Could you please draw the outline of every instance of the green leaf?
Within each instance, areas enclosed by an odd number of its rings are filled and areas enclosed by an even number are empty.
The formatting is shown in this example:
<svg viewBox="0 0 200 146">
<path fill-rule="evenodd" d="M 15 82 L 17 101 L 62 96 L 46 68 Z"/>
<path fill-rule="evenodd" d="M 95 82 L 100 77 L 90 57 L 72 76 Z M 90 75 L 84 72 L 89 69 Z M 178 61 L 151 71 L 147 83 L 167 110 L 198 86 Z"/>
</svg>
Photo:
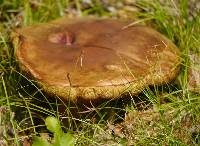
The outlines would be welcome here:
<svg viewBox="0 0 200 146">
<path fill-rule="evenodd" d="M 69 133 L 65 133 L 65 135 L 64 133 L 60 139 L 59 146 L 74 146 L 75 144 L 75 138 Z"/>
<path fill-rule="evenodd" d="M 59 121 L 54 117 L 51 116 L 47 117 L 45 121 L 45 125 L 46 125 L 48 130 L 53 133 L 57 133 L 61 132 L 61 127 Z"/>
<path fill-rule="evenodd" d="M 35 137 L 33 141 L 33 142 L 32 146 L 53 146 L 45 140 L 40 137 Z"/>
</svg>

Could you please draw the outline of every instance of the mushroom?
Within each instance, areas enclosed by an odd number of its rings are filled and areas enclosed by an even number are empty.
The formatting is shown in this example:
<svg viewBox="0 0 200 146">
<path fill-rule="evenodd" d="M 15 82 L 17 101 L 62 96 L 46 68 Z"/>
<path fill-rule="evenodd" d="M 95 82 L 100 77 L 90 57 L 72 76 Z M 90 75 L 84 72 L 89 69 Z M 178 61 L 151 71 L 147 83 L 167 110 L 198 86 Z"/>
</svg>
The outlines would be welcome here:
<svg viewBox="0 0 200 146">
<path fill-rule="evenodd" d="M 140 25 L 129 26 L 130 21 L 110 19 L 84 18 L 69 19 L 63 18 L 44 24 L 34 25 L 22 28 L 16 31 L 15 40 L 19 40 L 16 47 L 16 56 L 23 70 L 29 73 L 42 88 L 46 92 L 52 95 L 57 95 L 65 99 L 76 101 L 80 97 L 86 100 L 98 99 L 99 97 L 107 99 L 116 98 L 123 94 L 127 93 L 138 94 L 141 90 L 150 85 L 157 85 L 169 82 L 175 78 L 179 70 L 180 60 L 179 51 L 175 45 L 169 40 L 158 32 L 148 27 Z"/>
</svg>

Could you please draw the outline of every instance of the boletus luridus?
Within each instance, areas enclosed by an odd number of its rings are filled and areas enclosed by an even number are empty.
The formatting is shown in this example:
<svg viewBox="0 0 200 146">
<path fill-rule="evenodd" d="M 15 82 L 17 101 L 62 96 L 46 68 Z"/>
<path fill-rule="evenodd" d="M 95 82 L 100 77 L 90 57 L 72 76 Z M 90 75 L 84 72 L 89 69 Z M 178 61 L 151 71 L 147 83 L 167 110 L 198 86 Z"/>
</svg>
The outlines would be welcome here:
<svg viewBox="0 0 200 146">
<path fill-rule="evenodd" d="M 141 90 L 150 85 L 157 85 L 169 82 L 175 78 L 179 70 L 180 60 L 179 51 L 175 45 L 168 39 L 158 32 L 151 28 L 140 25 L 136 25 L 127 27 L 130 22 L 122 20 L 108 19 L 82 18 L 78 18 L 70 19 L 64 18 L 47 23 L 29 26 L 16 30 L 15 34 L 16 57 L 22 69 L 30 74 L 37 83 L 41 86 L 43 90 L 51 95 L 56 95 L 62 97 L 63 99 L 77 101 L 79 97 L 88 100 L 103 98 L 107 99 L 116 98 L 123 94 L 129 92 L 133 94 L 138 94 Z"/>
</svg>

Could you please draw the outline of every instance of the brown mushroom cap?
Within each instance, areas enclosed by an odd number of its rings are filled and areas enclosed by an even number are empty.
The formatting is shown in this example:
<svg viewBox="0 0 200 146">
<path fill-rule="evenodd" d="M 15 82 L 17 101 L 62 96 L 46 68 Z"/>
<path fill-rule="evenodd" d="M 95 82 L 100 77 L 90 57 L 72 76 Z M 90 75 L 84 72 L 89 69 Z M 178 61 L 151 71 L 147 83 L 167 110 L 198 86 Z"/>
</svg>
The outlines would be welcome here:
<svg viewBox="0 0 200 146">
<path fill-rule="evenodd" d="M 76 100 L 78 96 L 87 99 L 95 99 L 100 97 L 105 98 L 112 98 L 117 97 L 123 93 L 128 91 L 134 94 L 139 92 L 148 85 L 156 84 L 160 84 L 171 81 L 176 76 L 180 62 L 179 52 L 175 45 L 165 37 L 153 29 L 143 26 L 137 25 L 125 28 L 130 23 L 125 21 L 109 19 L 91 19 L 87 18 L 83 19 L 78 18 L 76 19 L 62 19 L 46 24 L 35 25 L 23 28 L 17 31 L 19 42 L 16 51 L 16 55 L 24 70 L 30 73 L 46 92 L 60 96 L 66 99 Z"/>
</svg>

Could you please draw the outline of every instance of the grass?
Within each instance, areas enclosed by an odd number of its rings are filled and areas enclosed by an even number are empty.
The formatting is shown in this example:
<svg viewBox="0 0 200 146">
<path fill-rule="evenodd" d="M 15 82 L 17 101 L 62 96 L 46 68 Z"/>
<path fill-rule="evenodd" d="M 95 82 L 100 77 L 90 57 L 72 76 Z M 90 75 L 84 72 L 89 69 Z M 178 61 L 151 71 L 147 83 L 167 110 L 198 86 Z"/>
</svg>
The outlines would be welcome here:
<svg viewBox="0 0 200 146">
<path fill-rule="evenodd" d="M 200 144 L 200 94 L 191 91 L 188 81 L 189 70 L 193 69 L 190 57 L 192 55 L 200 56 L 199 45 L 200 47 L 200 10 L 196 4 L 199 2 L 184 0 L 180 1 L 170 0 L 159 1 L 153 0 L 139 0 L 133 3 L 128 3 L 124 0 L 111 3 L 98 0 L 91 0 L 90 3 L 84 3 L 80 0 L 55 0 L 45 0 L 41 1 L 37 0 L 31 1 L 26 0 L 22 1 L 18 0 L 0 0 L 0 97 L 0 104 L 1 108 L 0 121 L 0 129 L 6 132 L 2 135 L 0 131 L 0 142 L 6 145 L 20 145 L 20 143 L 26 142 L 32 137 L 47 132 L 44 123 L 46 116 L 54 116 L 66 123 L 63 127 L 65 131 L 70 131 L 76 140 L 76 145 L 196 145 Z M 135 98 L 130 95 L 131 99 L 128 104 L 120 99 L 116 101 L 106 101 L 97 107 L 88 108 L 85 114 L 77 118 L 70 116 L 74 106 L 70 103 L 65 103 L 66 111 L 65 117 L 59 113 L 60 98 L 56 97 L 51 99 L 36 86 L 34 82 L 22 74 L 15 59 L 11 38 L 9 36 L 14 29 L 37 23 L 50 21 L 64 15 L 71 17 L 90 15 L 94 15 L 98 17 L 117 17 L 127 19 L 132 19 L 139 23 L 143 23 L 155 28 L 174 42 L 180 50 L 182 55 L 182 69 L 176 81 L 163 86 L 155 86 L 146 89 Z M 4 111 L 5 105 L 8 109 Z M 194 70 L 200 70 L 198 67 Z M 124 103 L 121 107 L 118 105 Z M 15 112 L 15 117 L 12 116 Z"/>
</svg>

